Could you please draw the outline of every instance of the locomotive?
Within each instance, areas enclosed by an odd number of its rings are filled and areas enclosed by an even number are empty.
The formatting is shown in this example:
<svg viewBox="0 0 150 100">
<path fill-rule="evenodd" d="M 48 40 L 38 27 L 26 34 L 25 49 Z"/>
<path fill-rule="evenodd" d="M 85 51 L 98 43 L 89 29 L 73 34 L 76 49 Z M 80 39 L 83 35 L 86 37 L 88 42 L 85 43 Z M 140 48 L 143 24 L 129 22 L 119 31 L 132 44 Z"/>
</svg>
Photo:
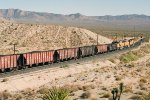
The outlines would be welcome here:
<svg viewBox="0 0 150 100">
<path fill-rule="evenodd" d="M 101 54 L 114 51 L 123 49 L 131 47 L 140 45 L 143 42 L 144 38 L 142 37 L 138 37 L 140 38 L 132 38 L 127 40 L 127 39 L 116 41 L 111 42 L 113 43 L 107 44 L 102 44 L 87 46 L 80 47 L 74 48 L 67 48 L 55 50 L 43 51 L 37 51 L 20 54 L 8 55 L 0 55 L 0 68 L 1 72 L 3 72 L 7 70 L 18 69 L 26 68 L 27 66 L 29 67 L 41 65 L 50 64 L 54 63 L 61 62 L 73 59 L 79 59 L 85 57 L 91 56 L 99 54 Z"/>
</svg>

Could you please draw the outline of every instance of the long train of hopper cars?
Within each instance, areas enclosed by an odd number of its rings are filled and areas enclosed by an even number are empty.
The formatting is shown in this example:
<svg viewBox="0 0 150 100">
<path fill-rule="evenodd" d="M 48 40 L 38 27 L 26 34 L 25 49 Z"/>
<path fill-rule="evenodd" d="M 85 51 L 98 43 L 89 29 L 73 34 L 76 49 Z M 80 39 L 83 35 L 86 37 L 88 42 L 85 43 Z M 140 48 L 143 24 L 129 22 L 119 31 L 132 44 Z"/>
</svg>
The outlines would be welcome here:
<svg viewBox="0 0 150 100">
<path fill-rule="evenodd" d="M 96 55 L 100 54 L 114 51 L 119 50 L 126 48 L 130 48 L 131 47 L 140 45 L 143 41 L 144 39 L 143 37 L 139 37 L 137 38 L 132 38 L 127 40 L 127 39 L 122 40 L 118 41 L 113 41 L 112 43 L 108 44 L 103 44 L 88 46 L 79 47 L 75 48 L 68 48 L 55 50 L 43 51 L 30 52 L 21 54 L 7 55 L 0 55 L 0 70 L 1 72 L 10 71 L 14 69 L 20 69 L 28 67 L 43 65 L 47 64 L 51 64 L 59 62 L 61 62 L 73 59 L 79 59 L 85 57 Z"/>
</svg>

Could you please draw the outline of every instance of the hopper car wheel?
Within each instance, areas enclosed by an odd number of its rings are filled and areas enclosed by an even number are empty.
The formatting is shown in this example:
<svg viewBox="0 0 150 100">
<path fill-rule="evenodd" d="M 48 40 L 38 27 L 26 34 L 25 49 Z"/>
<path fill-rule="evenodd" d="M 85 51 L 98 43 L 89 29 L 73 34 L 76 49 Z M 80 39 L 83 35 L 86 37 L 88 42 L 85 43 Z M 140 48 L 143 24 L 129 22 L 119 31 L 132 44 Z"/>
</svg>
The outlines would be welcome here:
<svg viewBox="0 0 150 100">
<path fill-rule="evenodd" d="M 5 69 L 2 69 L 0 70 L 3 74 L 5 71 Z"/>
</svg>

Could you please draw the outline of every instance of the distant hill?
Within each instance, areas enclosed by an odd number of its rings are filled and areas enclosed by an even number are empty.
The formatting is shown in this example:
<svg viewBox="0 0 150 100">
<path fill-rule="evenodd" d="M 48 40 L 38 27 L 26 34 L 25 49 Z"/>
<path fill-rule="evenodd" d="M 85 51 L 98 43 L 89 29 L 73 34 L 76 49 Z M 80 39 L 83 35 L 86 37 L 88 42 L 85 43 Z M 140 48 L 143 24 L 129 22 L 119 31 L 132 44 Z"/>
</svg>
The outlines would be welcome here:
<svg viewBox="0 0 150 100">
<path fill-rule="evenodd" d="M 3 18 L 16 21 L 19 22 L 32 23 L 36 23 L 53 24 L 68 25 L 82 27 L 94 27 L 101 28 L 101 27 L 109 29 L 128 29 L 133 30 L 133 26 L 136 26 L 136 29 L 139 30 L 150 31 L 150 16 L 144 15 L 130 14 L 132 15 L 123 15 L 113 16 L 109 15 L 103 16 L 86 16 L 79 13 L 67 15 L 57 14 L 49 13 L 39 12 L 25 11 L 17 9 L 0 9 L 0 18 Z"/>
</svg>

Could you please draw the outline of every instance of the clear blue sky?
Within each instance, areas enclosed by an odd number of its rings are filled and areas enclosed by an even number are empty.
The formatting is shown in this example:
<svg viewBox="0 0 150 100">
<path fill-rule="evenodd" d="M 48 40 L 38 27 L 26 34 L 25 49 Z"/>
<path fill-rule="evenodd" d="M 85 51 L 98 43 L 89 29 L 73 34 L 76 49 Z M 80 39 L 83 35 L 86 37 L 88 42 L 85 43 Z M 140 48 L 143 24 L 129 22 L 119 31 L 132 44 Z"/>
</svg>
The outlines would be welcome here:
<svg viewBox="0 0 150 100">
<path fill-rule="evenodd" d="M 131 14 L 143 14 L 150 15 L 150 0 L 0 0 L 0 9 L 4 9 L 12 8 L 26 10 L 30 11 L 45 12 L 61 14 L 65 14 L 80 13 L 86 15 L 93 15 L 91 16 L 100 15 L 114 15 Z"/>
</svg>

